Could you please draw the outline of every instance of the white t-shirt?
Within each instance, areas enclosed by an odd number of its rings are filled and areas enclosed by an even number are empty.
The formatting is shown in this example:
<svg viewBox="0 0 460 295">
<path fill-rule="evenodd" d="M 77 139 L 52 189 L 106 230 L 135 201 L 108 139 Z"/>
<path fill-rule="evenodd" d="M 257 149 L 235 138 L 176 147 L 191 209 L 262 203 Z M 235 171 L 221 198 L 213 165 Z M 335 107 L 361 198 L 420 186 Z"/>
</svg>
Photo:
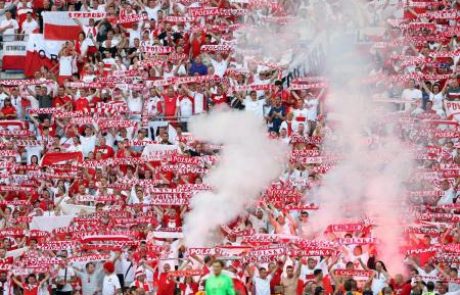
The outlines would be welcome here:
<svg viewBox="0 0 460 295">
<path fill-rule="evenodd" d="M 158 102 L 162 100 L 158 97 L 156 96 L 148 99 L 146 103 L 146 110 L 148 114 L 154 116 L 158 115 Z"/>
<path fill-rule="evenodd" d="M 244 100 L 243 103 L 245 106 L 245 111 L 251 112 L 257 116 L 261 118 L 263 118 L 264 113 L 264 109 L 265 99 L 257 100 L 255 100 L 255 101 L 249 98 L 248 98 Z"/>
<path fill-rule="evenodd" d="M 402 100 L 415 101 L 421 100 L 422 98 L 422 94 L 421 90 L 417 89 L 413 88 L 415 89 L 404 89 L 401 95 Z M 410 109 L 410 103 L 406 103 L 405 105 L 405 109 L 408 110 Z"/>
<path fill-rule="evenodd" d="M 250 220 L 253 226 L 253 228 L 257 231 L 255 232 L 260 232 L 260 229 L 268 230 L 268 219 L 266 215 L 264 213 L 264 215 L 260 220 L 258 217 L 251 215 L 249 216 L 249 220 Z"/>
<path fill-rule="evenodd" d="M 436 94 L 430 93 L 429 99 L 433 102 L 433 108 L 436 109 L 442 109 L 443 107 L 443 103 L 444 97 L 442 93 L 440 92 Z"/>
<path fill-rule="evenodd" d="M 69 292 L 73 290 L 72 284 L 68 283 L 72 280 L 70 279 L 75 276 L 75 272 L 74 271 L 71 267 L 67 267 L 67 274 L 66 272 L 66 268 L 60 268 L 57 275 L 56 279 L 60 281 L 65 280 L 67 280 L 67 284 L 63 287 L 65 288 L 60 289 L 60 291 L 65 292 Z"/>
<path fill-rule="evenodd" d="M 422 98 L 422 94 L 421 90 L 417 89 L 413 88 L 415 89 L 404 89 L 401 96 L 405 100 L 417 100 Z"/>
<path fill-rule="evenodd" d="M 176 106 L 180 108 L 180 114 L 181 118 L 190 118 L 193 114 L 193 101 L 188 97 L 183 97 L 179 99 L 178 99 L 176 103 Z"/>
<path fill-rule="evenodd" d="M 92 135 L 94 136 L 87 137 L 85 136 L 81 136 L 79 137 L 81 144 L 82 151 L 85 157 L 87 157 L 89 153 L 90 152 L 94 151 L 96 144 L 97 139 L 96 135 Z"/>
<path fill-rule="evenodd" d="M 376 273 L 374 279 L 373 277 L 371 288 L 374 294 L 379 294 L 379 293 L 383 288 L 388 286 L 387 282 L 388 280 L 388 278 L 382 273 Z"/>
<path fill-rule="evenodd" d="M 86 39 L 90 40 L 90 46 L 94 46 L 94 44 L 91 39 L 91 35 L 95 40 L 98 32 L 98 31 L 97 27 L 92 27 L 87 25 L 83 25 L 82 28 L 82 29 L 86 36 Z"/>
<path fill-rule="evenodd" d="M 10 25 L 14 26 L 3 31 L 3 41 L 14 41 L 15 39 L 15 35 L 14 37 L 15 31 L 19 29 L 19 26 L 16 20 L 14 19 L 6 20 L 5 18 L 0 24 L 0 28 L 4 28 Z"/>
<path fill-rule="evenodd" d="M 307 114 L 307 119 L 310 121 L 316 121 L 317 118 L 319 101 L 317 98 L 313 98 L 305 101 L 305 105 L 308 111 Z"/>
<path fill-rule="evenodd" d="M 82 272 L 77 272 L 77 275 L 80 277 L 82 285 L 82 294 L 93 294 L 99 289 L 101 276 L 101 271 L 100 269 L 89 275 L 86 271 Z"/>
<path fill-rule="evenodd" d="M 158 5 L 153 8 L 152 8 L 145 6 L 144 9 L 147 13 L 149 19 L 153 19 L 157 20 L 158 11 L 162 8 L 160 7 L 162 6 Z"/>
<path fill-rule="evenodd" d="M 135 279 L 135 272 L 137 268 L 137 266 L 131 261 L 129 261 L 125 258 L 124 257 L 121 261 L 122 268 L 125 281 L 129 283 L 134 281 Z"/>
<path fill-rule="evenodd" d="M 253 279 L 255 290 L 255 295 L 269 295 L 271 294 L 270 287 L 271 276 L 268 276 L 264 279 L 259 278 L 261 277 L 254 277 Z"/>
<path fill-rule="evenodd" d="M 142 112 L 142 104 L 143 106 L 142 100 L 140 97 L 134 98 L 135 97 L 131 97 L 127 98 L 127 103 L 128 107 L 131 112 L 138 112 L 138 113 Z"/>
<path fill-rule="evenodd" d="M 59 60 L 59 76 L 71 76 L 72 74 L 72 68 L 73 56 L 61 56 Z"/>
<path fill-rule="evenodd" d="M 134 47 L 134 39 L 137 38 L 140 40 L 141 40 L 141 32 L 138 28 L 138 30 L 131 29 L 128 29 L 129 37 L 129 45 L 130 47 Z"/>
<path fill-rule="evenodd" d="M 117 294 L 117 289 L 121 289 L 121 286 L 118 278 L 116 274 L 114 273 L 112 273 L 112 274 L 104 276 L 102 290 L 102 295 L 113 295 Z"/>
<path fill-rule="evenodd" d="M 22 26 L 22 30 L 26 35 L 30 34 L 36 29 L 39 27 L 37 22 L 33 19 L 29 22 L 27 20 L 23 22 Z"/>
<path fill-rule="evenodd" d="M 453 204 L 453 201 L 455 197 L 455 193 L 453 189 L 452 188 L 445 191 L 444 191 L 440 199 L 438 200 L 437 205 L 444 205 Z"/>
<path fill-rule="evenodd" d="M 213 59 L 211 59 L 212 67 L 213 65 L 215 75 L 220 76 L 218 77 L 223 77 L 227 69 L 228 64 L 226 60 L 222 60 L 219 62 Z"/>
<path fill-rule="evenodd" d="M 197 92 L 193 92 L 194 106 L 194 113 L 197 114 L 203 113 L 205 111 L 204 108 L 204 98 L 205 100 L 203 93 Z"/>
</svg>

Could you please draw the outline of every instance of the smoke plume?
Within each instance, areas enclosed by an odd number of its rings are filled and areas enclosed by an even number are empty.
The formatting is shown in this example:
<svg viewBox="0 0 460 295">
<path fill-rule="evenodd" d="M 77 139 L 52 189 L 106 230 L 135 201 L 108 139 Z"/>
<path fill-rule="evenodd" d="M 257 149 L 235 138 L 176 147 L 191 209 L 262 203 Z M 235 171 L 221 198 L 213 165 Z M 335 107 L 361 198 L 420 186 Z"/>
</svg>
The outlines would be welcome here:
<svg viewBox="0 0 460 295">
<path fill-rule="evenodd" d="M 353 0 L 315 1 L 304 1 L 298 10 L 299 14 L 285 24 L 277 24 L 263 25 L 242 32 L 239 44 L 244 48 L 261 47 L 261 56 L 271 58 L 271 62 L 283 63 L 291 53 L 289 64 L 291 69 L 305 65 L 308 72 L 316 68 L 312 63 L 319 58 L 311 56 L 320 47 L 324 63 L 321 69 L 329 84 L 328 95 L 325 101 L 325 108 L 328 114 L 327 127 L 332 130 L 326 133 L 324 147 L 326 151 L 340 155 L 341 159 L 335 167 L 323 178 L 321 187 L 315 196 L 307 196 L 320 204 L 320 209 L 312 216 L 313 228 L 322 231 L 330 224 L 334 223 L 359 220 L 364 216 L 370 217 L 375 224 L 374 232 L 379 241 L 379 258 L 386 262 L 392 271 L 401 271 L 403 258 L 399 254 L 399 244 L 403 227 L 400 222 L 404 206 L 404 181 L 409 175 L 412 164 L 411 156 L 395 134 L 385 118 L 390 110 L 372 103 L 372 93 L 362 81 L 369 75 L 371 65 L 377 61 L 369 58 L 369 52 L 360 51 L 357 45 L 357 32 L 369 26 L 369 19 L 375 19 L 379 12 L 373 11 L 364 1 Z M 300 49 L 305 42 L 310 45 L 304 50 Z M 279 41 L 273 42 L 273 35 Z M 367 144 L 371 138 L 372 144 Z"/>
<path fill-rule="evenodd" d="M 211 192 L 203 192 L 194 196 L 191 201 L 191 212 L 185 216 L 184 232 L 186 245 L 195 247 L 212 246 L 220 225 L 224 225 L 233 220 L 255 201 L 263 190 L 283 172 L 283 157 L 286 152 L 284 146 L 278 142 L 268 138 L 265 124 L 259 118 L 248 112 L 224 110 L 226 111 L 214 111 L 207 115 L 196 117 L 190 122 L 190 130 L 192 134 L 201 140 L 218 144 L 223 144 L 223 148 L 219 162 L 216 167 L 212 169 L 203 181 L 216 189 Z"/>
</svg>

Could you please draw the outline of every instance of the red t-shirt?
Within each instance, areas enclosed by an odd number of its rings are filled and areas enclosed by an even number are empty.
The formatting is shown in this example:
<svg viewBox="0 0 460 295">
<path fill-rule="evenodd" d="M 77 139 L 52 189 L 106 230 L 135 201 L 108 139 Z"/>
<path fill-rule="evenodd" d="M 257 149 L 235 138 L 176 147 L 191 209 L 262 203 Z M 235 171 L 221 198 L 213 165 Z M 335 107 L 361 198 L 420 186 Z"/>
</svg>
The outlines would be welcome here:
<svg viewBox="0 0 460 295">
<path fill-rule="evenodd" d="M 52 103 L 52 107 L 55 107 L 62 106 L 67 103 L 72 101 L 72 100 L 69 96 L 63 95 L 65 96 L 58 96 L 53 99 Z"/>
<path fill-rule="evenodd" d="M 167 273 L 163 273 L 158 276 L 156 276 L 155 284 L 158 286 L 157 295 L 169 295 L 174 294 L 175 286 L 175 284 L 174 280 L 170 280 Z"/>
<path fill-rule="evenodd" d="M 0 111 L 2 112 L 4 116 L 7 116 L 16 115 L 16 109 L 12 106 L 6 106 L 8 107 L 3 107 Z"/>
<path fill-rule="evenodd" d="M 390 284 L 396 295 L 410 295 L 411 291 L 411 287 L 410 283 L 405 283 L 401 285 L 397 285 L 393 282 L 390 282 Z"/>
<path fill-rule="evenodd" d="M 38 293 L 38 285 L 31 285 L 23 284 L 23 295 L 37 295 Z"/>
<path fill-rule="evenodd" d="M 176 115 L 176 111 L 177 105 L 176 107 L 178 97 L 176 96 L 170 97 L 166 95 L 163 96 L 165 106 L 164 115 L 167 117 L 173 117 Z"/>
<path fill-rule="evenodd" d="M 88 110 L 89 106 L 89 102 L 87 98 L 80 97 L 80 98 L 74 101 L 73 104 L 74 111 L 83 111 Z"/>
<path fill-rule="evenodd" d="M 201 46 L 205 41 L 205 35 L 204 32 L 201 36 L 197 36 L 189 43 L 191 43 L 191 47 L 193 59 L 194 58 L 201 54 Z"/>
</svg>

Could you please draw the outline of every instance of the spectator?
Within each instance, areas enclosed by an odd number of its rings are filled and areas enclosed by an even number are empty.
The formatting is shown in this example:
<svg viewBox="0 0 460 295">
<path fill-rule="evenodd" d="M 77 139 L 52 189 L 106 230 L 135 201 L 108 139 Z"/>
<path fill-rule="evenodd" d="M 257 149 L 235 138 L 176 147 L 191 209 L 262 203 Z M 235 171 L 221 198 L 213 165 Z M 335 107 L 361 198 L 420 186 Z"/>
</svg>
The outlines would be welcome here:
<svg viewBox="0 0 460 295">
<path fill-rule="evenodd" d="M 5 18 L 1 21 L 0 26 L 0 33 L 2 34 L 2 38 L 4 42 L 16 40 L 16 36 L 19 32 L 19 26 L 17 21 L 16 20 L 12 18 L 12 14 L 10 10 L 6 10 L 4 13 Z"/>
</svg>

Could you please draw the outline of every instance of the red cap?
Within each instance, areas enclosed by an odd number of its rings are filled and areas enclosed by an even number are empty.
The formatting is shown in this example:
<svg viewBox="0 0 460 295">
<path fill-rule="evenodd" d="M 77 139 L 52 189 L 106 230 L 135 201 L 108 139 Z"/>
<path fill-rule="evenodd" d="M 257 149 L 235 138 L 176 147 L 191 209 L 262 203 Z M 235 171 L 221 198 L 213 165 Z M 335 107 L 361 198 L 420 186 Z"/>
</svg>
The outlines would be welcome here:
<svg viewBox="0 0 460 295">
<path fill-rule="evenodd" d="M 109 261 L 108 261 L 106 262 L 105 262 L 103 266 L 104 270 L 105 270 L 109 273 L 113 273 L 115 271 L 115 267 L 113 262 Z"/>
</svg>

